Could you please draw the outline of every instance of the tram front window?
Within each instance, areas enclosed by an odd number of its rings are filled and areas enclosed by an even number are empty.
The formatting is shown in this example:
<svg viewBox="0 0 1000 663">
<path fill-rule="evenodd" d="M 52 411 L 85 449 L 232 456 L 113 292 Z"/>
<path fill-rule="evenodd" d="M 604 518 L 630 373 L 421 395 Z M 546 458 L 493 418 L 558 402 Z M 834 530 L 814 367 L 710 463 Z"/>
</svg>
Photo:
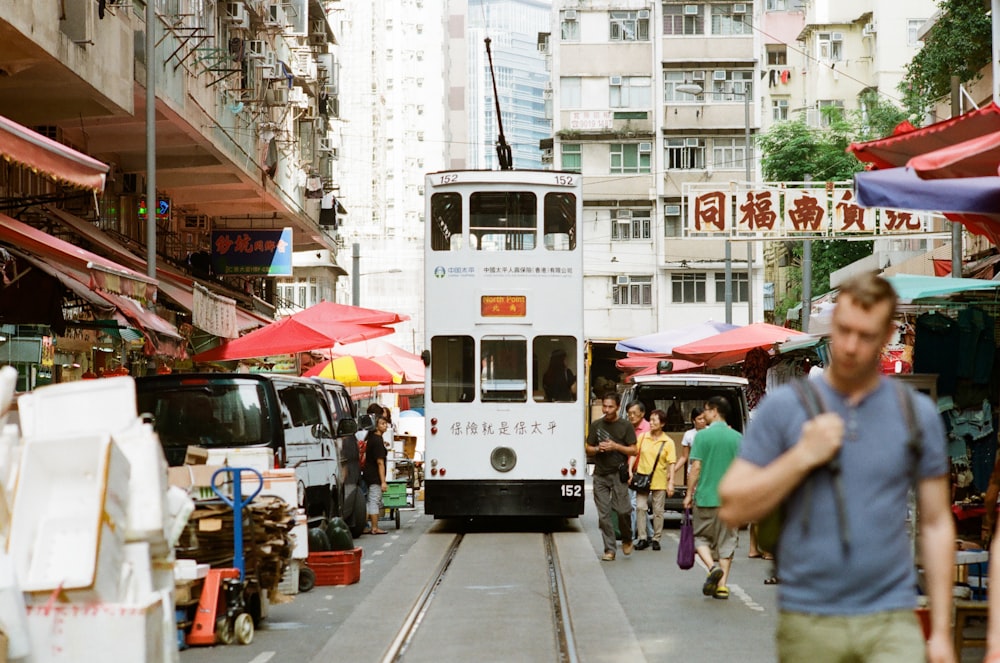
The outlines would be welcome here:
<svg viewBox="0 0 1000 663">
<path fill-rule="evenodd" d="M 579 379 L 576 374 L 577 340 L 571 336 L 539 336 L 533 340 L 533 362 L 534 370 L 533 397 L 536 402 L 575 402 L 577 398 L 577 383 Z"/>
<path fill-rule="evenodd" d="M 508 336 L 483 336 L 481 343 L 480 376 L 482 402 L 525 402 L 527 398 L 528 379 L 527 372 L 527 342 L 524 337 Z"/>
<path fill-rule="evenodd" d="M 431 248 L 435 251 L 445 251 L 460 250 L 462 243 L 462 224 L 461 195 L 456 193 L 437 193 L 431 197 Z"/>
<path fill-rule="evenodd" d="M 483 251 L 508 251 L 531 250 L 535 248 L 537 227 L 537 199 L 535 194 L 530 192 L 477 192 L 470 195 L 470 242 L 474 248 Z"/>
<path fill-rule="evenodd" d="M 550 193 L 545 195 L 544 204 L 544 217 L 543 242 L 546 249 L 554 251 L 570 251 L 576 249 L 576 198 L 573 194 L 565 193 Z"/>
<path fill-rule="evenodd" d="M 474 399 L 475 389 L 474 342 L 471 336 L 436 336 L 431 339 L 431 397 L 434 402 L 470 402 Z"/>
</svg>

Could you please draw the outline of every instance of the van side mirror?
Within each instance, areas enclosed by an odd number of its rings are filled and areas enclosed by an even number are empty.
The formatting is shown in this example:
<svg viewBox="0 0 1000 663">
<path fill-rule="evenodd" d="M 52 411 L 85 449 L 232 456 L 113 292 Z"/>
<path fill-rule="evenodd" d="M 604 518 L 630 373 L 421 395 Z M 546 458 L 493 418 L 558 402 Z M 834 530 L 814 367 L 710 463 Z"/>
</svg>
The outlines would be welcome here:
<svg viewBox="0 0 1000 663">
<path fill-rule="evenodd" d="M 358 423 L 355 419 L 345 418 L 338 423 L 337 434 L 338 437 L 342 437 L 356 433 L 358 429 Z"/>
<path fill-rule="evenodd" d="M 425 367 L 429 367 L 431 362 L 431 358 L 430 351 L 425 349 L 421 353 L 420 357 Z"/>
</svg>

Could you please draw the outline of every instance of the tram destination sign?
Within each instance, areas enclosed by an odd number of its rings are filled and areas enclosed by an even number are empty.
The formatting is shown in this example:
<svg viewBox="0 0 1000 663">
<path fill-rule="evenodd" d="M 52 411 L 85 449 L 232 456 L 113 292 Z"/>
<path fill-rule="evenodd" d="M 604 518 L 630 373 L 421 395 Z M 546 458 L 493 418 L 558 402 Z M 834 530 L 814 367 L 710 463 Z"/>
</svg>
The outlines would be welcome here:
<svg viewBox="0 0 1000 663">
<path fill-rule="evenodd" d="M 693 239 L 749 238 L 768 239 L 823 238 L 849 238 L 869 236 L 896 236 L 924 234 L 930 232 L 932 215 L 926 212 L 862 207 L 857 204 L 853 189 L 846 183 L 731 183 L 726 184 L 714 183 L 689 183 L 684 186 L 684 236 Z"/>
<path fill-rule="evenodd" d="M 481 317 L 526 317 L 526 305 L 527 297 L 524 295 L 481 295 Z"/>
</svg>

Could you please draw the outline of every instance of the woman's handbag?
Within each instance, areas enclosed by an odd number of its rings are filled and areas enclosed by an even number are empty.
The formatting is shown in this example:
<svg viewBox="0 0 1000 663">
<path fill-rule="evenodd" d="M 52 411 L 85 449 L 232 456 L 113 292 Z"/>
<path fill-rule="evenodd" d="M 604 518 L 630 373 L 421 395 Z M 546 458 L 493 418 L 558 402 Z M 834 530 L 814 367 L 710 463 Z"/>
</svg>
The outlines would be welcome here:
<svg viewBox="0 0 1000 663">
<path fill-rule="evenodd" d="M 651 471 L 647 474 L 641 473 L 634 473 L 629 485 L 633 491 L 645 493 L 650 491 L 652 476 L 655 470 L 665 442 L 663 442 L 659 449 Z"/>
<path fill-rule="evenodd" d="M 685 509 L 682 518 L 679 534 L 679 542 L 677 556 L 677 563 L 679 568 L 683 570 L 691 569 L 694 565 L 695 553 L 693 526 L 690 509 Z"/>
</svg>

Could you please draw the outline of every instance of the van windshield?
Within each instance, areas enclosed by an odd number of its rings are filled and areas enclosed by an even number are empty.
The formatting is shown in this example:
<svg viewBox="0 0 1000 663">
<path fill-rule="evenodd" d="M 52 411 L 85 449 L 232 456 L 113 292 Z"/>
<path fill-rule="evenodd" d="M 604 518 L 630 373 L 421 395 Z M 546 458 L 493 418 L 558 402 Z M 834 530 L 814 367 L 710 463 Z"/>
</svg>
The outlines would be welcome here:
<svg viewBox="0 0 1000 663">
<path fill-rule="evenodd" d="M 137 396 L 139 412 L 153 414 L 154 426 L 170 462 L 173 451 L 181 451 L 192 445 L 208 448 L 254 446 L 271 444 L 271 430 L 265 393 L 261 384 L 255 381 L 226 380 L 228 381 L 194 384 L 147 384 L 140 387 Z"/>
</svg>

